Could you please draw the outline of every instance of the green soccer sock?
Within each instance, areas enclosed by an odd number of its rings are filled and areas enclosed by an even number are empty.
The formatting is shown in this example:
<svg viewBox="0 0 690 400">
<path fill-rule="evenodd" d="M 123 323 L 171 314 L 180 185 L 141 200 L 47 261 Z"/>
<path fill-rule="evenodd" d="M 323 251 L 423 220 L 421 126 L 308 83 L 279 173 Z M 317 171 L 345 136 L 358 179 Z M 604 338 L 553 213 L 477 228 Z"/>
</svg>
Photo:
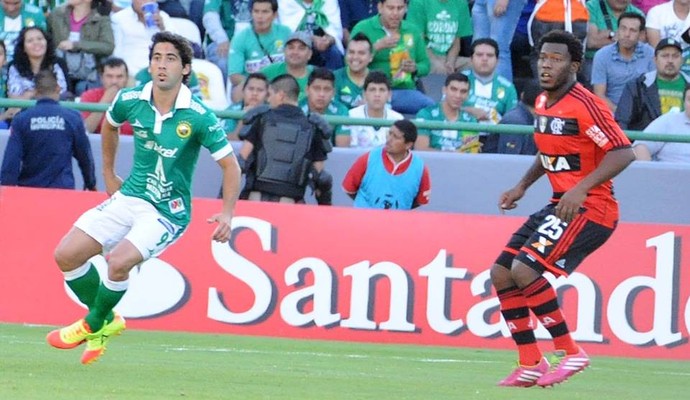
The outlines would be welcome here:
<svg viewBox="0 0 690 400">
<path fill-rule="evenodd" d="M 87 264 L 65 274 L 65 280 L 67 284 L 81 302 L 89 308 L 91 308 L 95 300 L 99 285 L 100 285 L 100 277 L 96 268 L 92 263 L 87 263 Z M 82 275 L 74 278 L 74 273 Z"/>
<path fill-rule="evenodd" d="M 128 281 L 116 282 L 109 281 L 100 284 L 96 298 L 93 305 L 85 319 L 92 332 L 97 332 L 102 328 L 108 316 L 112 316 L 112 311 L 124 295 L 127 289 Z M 107 285 L 112 287 L 112 289 L 105 286 Z"/>
<path fill-rule="evenodd" d="M 93 264 L 89 262 L 87 264 L 72 271 L 65 273 L 65 281 L 68 286 L 74 292 L 78 299 L 90 309 L 93 307 L 99 287 L 101 283 L 100 276 L 97 270 Z M 110 312 L 105 319 L 107 323 L 111 322 L 115 316 Z"/>
</svg>

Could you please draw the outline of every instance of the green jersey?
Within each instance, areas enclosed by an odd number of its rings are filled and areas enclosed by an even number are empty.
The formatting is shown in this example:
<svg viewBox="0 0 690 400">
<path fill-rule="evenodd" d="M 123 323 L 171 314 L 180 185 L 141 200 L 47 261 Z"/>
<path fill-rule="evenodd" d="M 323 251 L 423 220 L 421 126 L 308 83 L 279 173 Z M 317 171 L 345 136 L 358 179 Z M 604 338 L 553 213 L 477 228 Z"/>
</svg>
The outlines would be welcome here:
<svg viewBox="0 0 690 400">
<path fill-rule="evenodd" d="M 342 116 L 347 117 L 349 116 L 349 109 L 344 105 L 335 99 L 333 99 L 329 104 L 324 115 Z M 334 144 L 335 140 L 335 136 L 338 135 L 349 134 L 342 125 L 331 125 L 333 128 L 333 135 L 331 136 L 331 140 Z M 305 98 L 299 102 L 299 106 L 307 116 L 309 111 L 308 99 Z"/>
<path fill-rule="evenodd" d="M 406 19 L 417 26 L 417 27 L 423 34 L 428 48 L 432 50 L 434 54 L 442 56 L 447 53 L 456 37 L 461 37 L 472 36 L 473 33 L 472 22 L 469 11 L 469 7 L 466 0 L 410 0 Z"/>
<path fill-rule="evenodd" d="M 279 63 L 275 63 L 264 67 L 261 71 L 265 75 L 269 82 L 275 78 L 279 76 L 284 74 L 288 74 L 287 65 L 284 61 Z M 299 85 L 300 90 L 299 99 L 300 101 L 306 97 L 306 88 L 309 76 L 312 72 L 314 68 L 312 65 L 307 65 L 305 75 L 296 79 Z"/>
<path fill-rule="evenodd" d="M 415 82 L 411 73 L 401 70 L 401 62 L 406 59 L 413 59 L 416 63 L 417 68 L 416 77 L 426 76 L 430 70 L 430 63 L 422 35 L 416 26 L 404 19 L 399 27 L 400 37 L 397 47 L 384 49 L 375 52 L 373 60 L 369 66 L 370 70 L 381 70 L 390 76 L 393 89 L 416 89 Z M 356 24 L 351 33 L 351 38 L 361 32 L 371 40 L 372 45 L 390 33 L 381 24 L 379 14 L 363 20 Z"/>
<path fill-rule="evenodd" d="M 133 129 L 134 151 L 134 161 L 130 175 L 124 182 L 120 190 L 124 195 L 141 198 L 149 202 L 163 215 L 171 221 L 181 226 L 187 226 L 191 216 L 191 184 L 193 175 L 201 146 L 206 147 L 216 161 L 232 153 L 232 148 L 214 113 L 207 108 L 186 86 L 182 85 L 173 109 L 163 116 L 152 105 L 152 83 L 121 90 L 106 113 L 109 122 L 114 126 L 121 126 L 125 121 L 129 121 Z"/>
<path fill-rule="evenodd" d="M 257 34 L 251 27 L 238 32 L 234 37 L 232 41 L 228 56 L 228 75 L 238 74 L 245 75 L 255 72 L 259 72 L 262 68 L 270 64 L 277 63 L 284 61 L 284 49 L 285 43 L 291 34 L 290 28 L 276 23 L 273 23 L 270 31 L 264 34 Z"/>
<path fill-rule="evenodd" d="M 680 75 L 672 81 L 666 81 L 657 77 L 656 82 L 660 100 L 662 114 L 665 114 L 671 111 L 680 111 L 684 110 L 684 103 L 683 95 L 686 84 L 684 77 Z"/>
<path fill-rule="evenodd" d="M 15 47 L 15 42 L 19 36 L 20 30 L 25 27 L 31 27 L 36 26 L 42 28 L 45 32 L 47 29 L 47 23 L 41 8 L 30 4 L 22 4 L 20 13 L 14 20 L 5 16 L 4 8 L 0 7 L 0 40 L 4 41 L 6 49 L 6 63 L 10 63 L 13 59 Z"/>
<path fill-rule="evenodd" d="M 454 151 L 470 153 L 475 153 L 479 152 L 479 133 L 470 131 L 460 131 L 449 129 L 438 130 L 424 129 L 419 129 L 420 135 L 429 137 L 429 143 L 431 148 L 444 151 Z M 477 123 L 476 118 L 464 111 L 460 110 L 456 121 L 449 121 L 443 111 L 442 102 L 420 110 L 416 115 L 416 120 L 427 121 L 462 122 L 473 123 Z"/>
<path fill-rule="evenodd" d="M 472 70 L 462 72 L 469 77 L 470 88 L 469 98 L 465 101 L 464 106 L 481 108 L 489 113 L 489 120 L 485 123 L 497 124 L 505 113 L 511 109 L 517 106 L 518 102 L 517 92 L 512 82 L 499 75 L 495 74 L 490 82 L 483 83 L 477 78 Z"/>
<path fill-rule="evenodd" d="M 232 40 L 235 29 L 235 19 L 233 15 L 232 5 L 230 1 L 216 0 L 205 0 L 203 10 L 203 14 L 205 15 L 210 12 L 217 12 L 222 26 L 228 38 Z M 208 43 L 213 41 L 209 35 L 206 35 Z"/>
<path fill-rule="evenodd" d="M 614 14 L 614 12 L 608 3 L 608 1 L 594 0 L 589 0 L 585 3 L 589 13 L 589 24 L 594 25 L 599 30 L 607 30 L 609 29 L 604 12 L 600 5 L 603 3 L 607 13 L 610 18 L 611 30 L 616 33 L 618 29 L 618 19 Z M 633 12 L 645 17 L 645 13 L 630 3 L 623 12 Z M 598 49 L 587 49 L 585 53 L 586 58 L 593 59 L 594 55 Z"/>
<path fill-rule="evenodd" d="M 364 103 L 363 96 L 363 89 L 350 79 L 348 72 L 348 68 L 347 66 L 334 71 L 335 79 L 335 98 L 350 109 L 358 106 Z"/>
<path fill-rule="evenodd" d="M 224 131 L 229 134 L 236 129 L 238 122 L 238 120 L 227 118 L 220 121 L 223 127 Z M 232 104 L 228 107 L 227 107 L 225 111 L 243 111 L 244 107 L 244 102 L 237 102 L 239 103 Z"/>
</svg>

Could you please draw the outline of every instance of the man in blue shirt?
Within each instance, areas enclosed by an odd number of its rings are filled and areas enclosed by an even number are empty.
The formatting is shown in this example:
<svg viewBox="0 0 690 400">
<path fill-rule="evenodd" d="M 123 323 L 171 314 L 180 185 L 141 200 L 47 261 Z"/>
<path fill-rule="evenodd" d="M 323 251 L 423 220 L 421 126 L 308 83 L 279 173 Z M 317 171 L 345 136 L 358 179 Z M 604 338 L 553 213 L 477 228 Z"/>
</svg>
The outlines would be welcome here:
<svg viewBox="0 0 690 400">
<path fill-rule="evenodd" d="M 1 185 L 53 188 L 75 189 L 75 183 L 72 168 L 72 157 L 76 158 L 82 173 L 85 190 L 96 190 L 95 168 L 89 140 L 85 132 L 84 124 L 78 111 L 65 108 L 57 103 L 61 89 L 52 70 L 43 70 L 37 74 L 34 81 L 38 100 L 35 106 L 17 114 L 11 125 L 11 133 L 7 144 L 0 174 Z"/>
<path fill-rule="evenodd" d="M 619 18 L 617 34 L 618 38 L 617 42 L 604 46 L 595 53 L 593 62 L 591 83 L 595 94 L 606 101 L 613 112 L 616 106 L 622 95 L 627 81 L 655 69 L 654 56 L 654 49 L 648 44 L 641 41 L 640 37 L 645 28 L 645 17 L 635 12 L 624 12 Z"/>
</svg>

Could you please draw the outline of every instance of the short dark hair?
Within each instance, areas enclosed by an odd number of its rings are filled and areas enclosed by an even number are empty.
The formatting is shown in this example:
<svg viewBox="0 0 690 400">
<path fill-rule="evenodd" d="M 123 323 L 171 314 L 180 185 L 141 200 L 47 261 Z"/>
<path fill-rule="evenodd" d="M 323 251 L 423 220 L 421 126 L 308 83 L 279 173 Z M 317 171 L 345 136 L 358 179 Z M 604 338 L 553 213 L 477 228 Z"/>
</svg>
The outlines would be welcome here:
<svg viewBox="0 0 690 400">
<path fill-rule="evenodd" d="M 392 124 L 403 133 L 405 143 L 415 142 L 417 138 L 418 134 L 418 129 L 414 123 L 407 119 L 400 119 L 402 120 L 397 120 Z"/>
<path fill-rule="evenodd" d="M 382 3 L 381 4 L 386 2 L 386 0 L 378 0 L 378 3 Z M 409 0 L 404 0 L 405 4 L 409 4 Z"/>
<path fill-rule="evenodd" d="M 545 43 L 553 43 L 564 44 L 567 46 L 571 61 L 581 63 L 583 59 L 583 46 L 581 41 L 571 33 L 563 30 L 552 30 L 542 37 L 539 42 L 538 48 L 540 52 Z"/>
<path fill-rule="evenodd" d="M 115 68 L 119 67 L 124 66 L 126 74 L 129 74 L 128 68 L 126 62 L 121 58 L 111 56 L 102 61 L 98 66 L 98 70 L 99 74 L 103 73 L 106 67 L 111 68 Z"/>
<path fill-rule="evenodd" d="M 355 42 L 355 41 L 360 42 L 366 42 L 369 46 L 369 51 L 373 53 L 373 46 L 371 41 L 364 33 L 360 32 L 359 32 L 352 37 L 351 37 L 348 43 Z"/>
<path fill-rule="evenodd" d="M 268 79 L 265 74 L 264 74 L 260 72 L 253 72 L 248 75 L 243 84 L 243 89 L 245 89 L 251 79 L 255 79 L 263 81 L 266 85 L 267 87 L 269 83 Z"/>
<path fill-rule="evenodd" d="M 646 21 L 645 16 L 642 15 L 636 12 L 626 11 L 621 14 L 618 19 L 618 23 L 619 27 L 620 25 L 621 20 L 626 19 L 635 19 L 639 20 L 640 24 L 640 31 L 644 30 L 645 29 Z"/>
<path fill-rule="evenodd" d="M 317 79 L 329 81 L 335 86 L 335 76 L 331 70 L 327 68 L 323 67 L 319 67 L 314 69 L 311 73 L 308 78 L 307 86 L 309 86 Z"/>
<path fill-rule="evenodd" d="M 452 81 L 467 82 L 469 85 L 469 78 L 464 74 L 460 72 L 455 72 L 448 75 L 445 80 L 444 86 L 448 86 Z"/>
<path fill-rule="evenodd" d="M 36 94 L 36 98 L 54 94 L 58 85 L 59 87 L 57 78 L 55 74 L 52 70 L 47 69 L 43 69 L 36 73 L 33 80 L 35 87 Z"/>
<path fill-rule="evenodd" d="M 391 90 L 391 84 L 389 79 L 387 75 L 381 71 L 373 70 L 375 71 L 370 71 L 366 77 L 363 85 L 363 89 L 366 90 L 371 83 L 380 84 L 385 84 L 388 89 Z"/>
<path fill-rule="evenodd" d="M 189 41 L 182 36 L 168 31 L 162 31 L 153 35 L 149 53 L 149 62 L 152 61 L 154 46 L 159 43 L 171 43 L 178 52 L 183 66 L 190 65 L 190 72 L 183 76 L 183 83 L 187 85 L 191 71 L 191 65 L 193 57 L 193 50 Z"/>
<path fill-rule="evenodd" d="M 270 83 L 270 87 L 275 91 L 279 91 L 285 93 L 289 99 L 293 101 L 297 101 L 299 97 L 300 92 L 300 88 L 298 83 L 296 79 L 291 75 L 287 74 L 282 74 L 273 79 Z"/>
<path fill-rule="evenodd" d="M 489 38 L 481 38 L 472 42 L 470 51 L 471 55 L 474 55 L 475 50 L 477 46 L 482 45 L 488 45 L 494 48 L 497 58 L 499 55 L 499 47 L 497 41 L 493 39 Z"/>
<path fill-rule="evenodd" d="M 274 13 L 278 11 L 278 0 L 253 0 L 251 1 L 250 10 L 253 9 L 253 5 L 256 3 L 270 3 L 271 7 L 271 8 Z"/>
</svg>

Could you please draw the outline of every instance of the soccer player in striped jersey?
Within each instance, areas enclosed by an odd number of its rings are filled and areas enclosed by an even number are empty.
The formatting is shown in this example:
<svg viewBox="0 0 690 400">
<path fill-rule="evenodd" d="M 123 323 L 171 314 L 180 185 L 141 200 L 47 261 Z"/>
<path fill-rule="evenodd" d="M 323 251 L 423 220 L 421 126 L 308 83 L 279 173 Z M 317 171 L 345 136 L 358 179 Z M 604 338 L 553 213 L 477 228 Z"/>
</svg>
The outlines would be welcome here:
<svg viewBox="0 0 690 400">
<path fill-rule="evenodd" d="M 543 274 L 548 271 L 557 276 L 569 276 L 582 261 L 609 238 L 616 226 L 619 216 L 618 205 L 613 195 L 611 179 L 627 167 L 635 158 L 630 142 L 616 123 L 605 102 L 576 82 L 576 74 L 582 62 L 583 45 L 574 35 L 564 31 L 552 31 L 541 39 L 539 47 L 538 74 L 543 93 L 538 96 L 535 104 L 536 116 L 534 139 L 538 149 L 535 161 L 518 183 L 500 196 L 498 207 L 502 211 L 514 209 L 529 187 L 543 175 L 547 176 L 553 189 L 553 196 L 545 207 L 533 214 L 513 235 L 491 269 L 491 278 L 499 299 L 501 311 L 518 349 L 519 365 L 509 376 L 498 383 L 502 386 L 550 386 L 564 381 L 590 364 L 589 356 L 572 339 L 554 289 Z M 551 366 L 537 345 L 530 310 L 552 336 L 559 362 Z"/>
</svg>

